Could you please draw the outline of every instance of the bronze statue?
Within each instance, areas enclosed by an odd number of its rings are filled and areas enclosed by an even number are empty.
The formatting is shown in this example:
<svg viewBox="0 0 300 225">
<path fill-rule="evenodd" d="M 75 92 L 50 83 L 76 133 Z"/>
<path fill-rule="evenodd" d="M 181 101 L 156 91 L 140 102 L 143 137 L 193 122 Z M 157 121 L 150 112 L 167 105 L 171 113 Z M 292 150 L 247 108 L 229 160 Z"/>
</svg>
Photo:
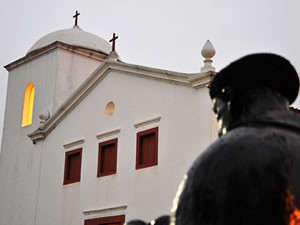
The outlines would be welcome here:
<svg viewBox="0 0 300 225">
<path fill-rule="evenodd" d="M 299 79 L 296 71 L 289 61 L 280 56 L 272 54 L 253 54 L 244 57 L 230 64 L 216 75 L 210 86 L 210 95 L 214 103 L 213 109 L 217 116 L 219 127 L 219 138 L 198 157 L 186 175 L 175 198 L 171 214 L 171 225 L 265 225 L 270 224 L 275 225 L 300 224 L 300 176 L 300 115 L 290 110 L 289 105 L 296 99 L 299 89 Z"/>
</svg>

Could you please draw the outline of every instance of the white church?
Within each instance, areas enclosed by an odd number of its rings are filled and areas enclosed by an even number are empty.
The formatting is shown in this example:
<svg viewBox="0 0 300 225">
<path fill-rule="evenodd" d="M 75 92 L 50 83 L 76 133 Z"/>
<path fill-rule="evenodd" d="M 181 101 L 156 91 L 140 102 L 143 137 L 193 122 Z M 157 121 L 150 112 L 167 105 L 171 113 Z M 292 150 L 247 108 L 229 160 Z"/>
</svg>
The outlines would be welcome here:
<svg viewBox="0 0 300 225">
<path fill-rule="evenodd" d="M 130 219 L 141 218 L 149 221 L 163 214 L 169 213 L 178 185 L 181 179 L 194 160 L 216 137 L 217 132 L 207 86 L 215 74 L 211 59 L 216 52 L 208 41 L 201 50 L 204 61 L 201 71 L 192 74 L 170 71 L 127 63 L 122 61 L 115 49 L 116 36 L 109 42 L 78 27 L 77 18 L 74 27 L 50 33 L 39 39 L 24 56 L 5 66 L 9 74 L 8 79 L 7 96 L 0 161 L 0 225 L 119 225 Z"/>
</svg>

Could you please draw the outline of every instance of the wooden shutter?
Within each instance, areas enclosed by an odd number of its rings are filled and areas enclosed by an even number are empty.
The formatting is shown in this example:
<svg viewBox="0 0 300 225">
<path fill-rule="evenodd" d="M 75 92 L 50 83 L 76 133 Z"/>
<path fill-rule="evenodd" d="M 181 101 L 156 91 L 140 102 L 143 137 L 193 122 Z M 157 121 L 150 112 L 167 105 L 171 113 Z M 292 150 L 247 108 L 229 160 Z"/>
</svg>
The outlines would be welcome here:
<svg viewBox="0 0 300 225">
<path fill-rule="evenodd" d="M 78 153 L 70 155 L 69 158 L 70 177 L 68 178 L 71 180 L 78 180 L 80 179 L 80 175 L 81 159 L 79 151 Z"/>
<path fill-rule="evenodd" d="M 155 128 L 154 128 L 137 133 L 137 142 L 136 163 L 136 169 L 139 169 L 152 166 L 157 165 L 158 159 L 158 127 L 157 127 Z"/>
<path fill-rule="evenodd" d="M 67 152 L 66 151 L 65 160 L 65 169 L 64 180 L 64 184 L 67 184 L 76 182 L 80 181 L 81 171 L 82 152 L 82 148 L 74 150 Z"/>
<path fill-rule="evenodd" d="M 98 166 L 98 170 L 97 177 L 102 176 L 114 174 L 116 173 L 117 165 L 117 139 L 113 139 L 99 144 L 99 149 Z"/>
<path fill-rule="evenodd" d="M 116 159 L 116 155 L 114 149 L 115 151 L 115 144 L 113 143 L 111 144 L 107 144 L 109 145 L 102 146 L 101 153 L 102 154 L 101 161 L 101 171 L 104 172 L 110 172 L 115 170 Z"/>
<path fill-rule="evenodd" d="M 140 163 L 143 164 L 151 163 L 155 161 L 155 133 L 151 133 L 149 134 L 148 134 L 141 136 L 140 141 Z"/>
</svg>

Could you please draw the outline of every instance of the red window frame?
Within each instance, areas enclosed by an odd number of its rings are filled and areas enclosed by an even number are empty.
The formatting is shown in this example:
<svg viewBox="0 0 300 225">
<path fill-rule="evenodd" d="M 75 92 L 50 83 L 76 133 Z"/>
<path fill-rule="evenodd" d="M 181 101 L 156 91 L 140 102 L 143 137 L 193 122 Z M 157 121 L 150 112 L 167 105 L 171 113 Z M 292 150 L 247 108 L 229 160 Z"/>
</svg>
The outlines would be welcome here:
<svg viewBox="0 0 300 225">
<path fill-rule="evenodd" d="M 64 181 L 63 183 L 64 185 L 77 182 L 80 182 L 81 175 L 81 171 L 82 153 L 82 148 L 77 149 L 73 150 L 72 150 L 65 153 L 65 162 L 64 177 Z"/>
<path fill-rule="evenodd" d="M 157 127 L 146 130 L 137 133 L 136 156 L 136 169 L 140 169 L 148 167 L 155 166 L 158 164 L 158 131 L 159 131 L 158 127 Z"/>
<path fill-rule="evenodd" d="M 120 215 L 118 216 L 114 216 L 98 218 L 85 220 L 84 225 L 123 225 L 125 222 L 125 215 Z"/>
<path fill-rule="evenodd" d="M 98 162 L 97 173 L 97 177 L 107 176 L 109 175 L 116 174 L 117 172 L 117 153 L 118 139 L 116 138 L 103 142 L 99 143 L 98 152 Z"/>
</svg>

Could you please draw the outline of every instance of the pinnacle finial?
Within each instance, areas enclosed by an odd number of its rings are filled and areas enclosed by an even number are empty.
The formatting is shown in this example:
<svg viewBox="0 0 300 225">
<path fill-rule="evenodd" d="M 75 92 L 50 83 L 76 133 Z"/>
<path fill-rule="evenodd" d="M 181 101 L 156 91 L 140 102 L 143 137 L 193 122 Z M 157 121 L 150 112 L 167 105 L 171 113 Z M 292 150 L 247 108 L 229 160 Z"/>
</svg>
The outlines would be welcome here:
<svg viewBox="0 0 300 225">
<path fill-rule="evenodd" d="M 117 52 L 115 51 L 111 51 L 108 56 L 107 59 L 109 61 L 113 61 L 118 62 L 116 61 L 121 61 L 119 56 Z"/>
<path fill-rule="evenodd" d="M 215 69 L 212 65 L 213 60 L 212 59 L 216 53 L 214 48 L 210 41 L 208 40 L 207 40 L 202 49 L 201 53 L 204 58 L 205 58 L 204 62 L 204 66 L 201 68 L 201 72 L 214 71 L 215 71 Z"/>
</svg>

